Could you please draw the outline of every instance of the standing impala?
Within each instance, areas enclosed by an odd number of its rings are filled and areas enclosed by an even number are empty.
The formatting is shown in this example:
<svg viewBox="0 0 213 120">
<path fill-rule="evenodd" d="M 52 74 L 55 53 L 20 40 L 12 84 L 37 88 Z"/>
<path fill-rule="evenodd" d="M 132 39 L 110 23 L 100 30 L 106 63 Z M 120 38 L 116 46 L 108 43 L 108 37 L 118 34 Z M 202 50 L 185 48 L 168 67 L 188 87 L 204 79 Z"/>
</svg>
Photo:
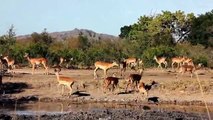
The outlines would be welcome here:
<svg viewBox="0 0 213 120">
<path fill-rule="evenodd" d="M 172 70 L 174 67 L 175 62 L 177 64 L 177 68 L 179 68 L 182 62 L 183 63 L 185 59 L 184 57 L 173 57 L 172 60 Z"/>
<path fill-rule="evenodd" d="M 133 67 L 132 66 L 132 64 L 136 64 L 137 60 L 136 58 L 132 57 L 128 58 L 124 60 L 126 62 L 127 66 Z"/>
<path fill-rule="evenodd" d="M 115 66 L 119 66 L 118 65 L 116 62 L 110 63 L 101 61 L 97 61 L 96 63 L 95 61 L 95 66 L 94 75 L 94 79 L 98 78 L 97 77 L 97 73 L 95 72 L 99 69 L 105 70 L 104 71 L 104 78 L 106 78 L 108 69 L 109 69 Z"/>
<path fill-rule="evenodd" d="M 114 77 L 107 77 L 104 81 L 103 87 L 105 90 L 106 92 L 107 88 L 108 90 L 111 84 L 112 86 L 112 87 L 111 91 L 114 92 L 114 89 L 117 88 L 118 88 L 119 78 L 112 76 Z"/>
<path fill-rule="evenodd" d="M 11 59 L 10 60 L 8 56 L 6 56 L 2 59 L 5 59 L 7 61 L 8 67 L 9 68 L 14 69 L 16 67 L 14 66 L 15 60 Z"/>
<path fill-rule="evenodd" d="M 158 57 L 154 56 L 154 60 L 158 63 L 158 69 L 160 67 L 162 69 L 161 63 L 162 64 L 166 65 L 165 66 L 165 68 L 167 68 L 167 64 L 166 57 Z"/>
<path fill-rule="evenodd" d="M 75 80 L 73 78 L 64 76 L 60 76 L 59 73 L 61 70 L 62 69 L 55 69 L 54 72 L 55 70 L 55 74 L 57 78 L 58 83 L 58 87 L 61 85 L 67 86 L 68 87 L 70 91 L 70 96 L 72 93 L 72 89 L 74 88 L 72 88 L 75 82 Z M 62 91 L 62 95 L 63 93 L 65 91 Z"/>
<path fill-rule="evenodd" d="M 138 84 L 139 84 L 140 80 L 142 79 L 142 75 L 143 75 L 143 69 L 139 69 L 139 74 L 130 74 L 127 80 L 126 92 L 127 92 L 128 88 L 131 85 L 132 88 L 132 85 L 134 85 L 134 90 L 136 87 L 138 87 Z M 135 84 L 135 85 L 134 85 Z"/>
<path fill-rule="evenodd" d="M 189 64 L 193 62 L 194 61 L 190 58 L 184 58 L 183 63 L 184 64 Z"/>
<path fill-rule="evenodd" d="M 48 70 L 47 63 L 47 59 L 42 57 L 40 58 L 30 58 L 28 54 L 26 52 L 24 57 L 26 57 L 28 61 L 29 61 L 32 66 L 32 74 L 34 74 L 35 69 L 36 65 L 38 65 L 42 64 L 44 66 L 45 70 L 45 74 L 49 75 L 48 74 Z"/>
</svg>

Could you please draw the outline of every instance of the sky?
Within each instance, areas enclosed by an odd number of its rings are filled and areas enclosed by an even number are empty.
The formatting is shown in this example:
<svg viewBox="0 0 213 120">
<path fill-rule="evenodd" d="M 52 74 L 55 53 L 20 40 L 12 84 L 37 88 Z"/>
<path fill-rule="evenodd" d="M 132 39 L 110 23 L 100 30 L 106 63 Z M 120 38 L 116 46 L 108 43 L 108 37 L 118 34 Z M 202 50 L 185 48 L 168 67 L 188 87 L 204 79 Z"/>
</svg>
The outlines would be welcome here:
<svg viewBox="0 0 213 120">
<path fill-rule="evenodd" d="M 173 12 L 180 10 L 186 13 L 193 13 L 197 15 L 203 14 L 212 10 L 213 8 L 213 0 L 0 0 L 0 35 L 6 34 L 12 24 L 13 24 L 16 35 L 21 35 L 30 34 L 34 32 L 40 33 L 46 28 L 48 32 L 56 32 L 72 30 L 76 28 L 81 29 L 87 29 L 92 30 L 98 33 L 110 34 L 116 36 L 120 34 L 120 28 L 126 25 L 130 25 L 136 23 L 139 17 L 145 15 L 153 15 L 159 13 L 163 10 L 167 10 Z"/>
</svg>

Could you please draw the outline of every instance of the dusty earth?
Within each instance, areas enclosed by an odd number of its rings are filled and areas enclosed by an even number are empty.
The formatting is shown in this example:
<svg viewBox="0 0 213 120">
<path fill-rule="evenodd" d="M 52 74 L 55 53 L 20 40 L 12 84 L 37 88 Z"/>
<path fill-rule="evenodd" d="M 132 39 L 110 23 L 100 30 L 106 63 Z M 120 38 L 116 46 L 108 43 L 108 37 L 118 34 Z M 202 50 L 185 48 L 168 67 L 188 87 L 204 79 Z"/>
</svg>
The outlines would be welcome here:
<svg viewBox="0 0 213 120">
<path fill-rule="evenodd" d="M 178 74 L 173 70 L 169 69 L 162 70 L 154 68 L 144 70 L 142 81 L 147 85 L 150 85 L 154 81 L 157 83 L 151 87 L 151 88 L 148 92 L 148 97 L 133 91 L 127 93 L 125 92 L 126 80 L 129 74 L 138 72 L 131 70 L 127 70 L 124 77 L 119 76 L 119 70 L 115 68 L 108 71 L 108 76 L 112 76 L 115 71 L 120 78 L 119 87 L 113 93 L 109 91 L 103 91 L 103 70 L 98 70 L 99 79 L 93 79 L 93 69 L 84 70 L 80 69 L 74 70 L 64 69 L 59 73 L 63 76 L 73 77 L 77 81 L 74 85 L 74 89 L 71 96 L 68 93 L 69 90 L 65 87 L 63 95 L 62 92 L 63 86 L 57 87 L 58 83 L 52 67 L 49 71 L 50 75 L 43 75 L 44 69 L 38 68 L 32 76 L 30 68 L 24 68 L 20 69 L 15 69 L 12 75 L 9 74 L 3 77 L 3 82 L 0 99 L 0 114 L 0 119 L 10 119 L 15 117 L 11 114 L 7 114 L 5 108 L 10 108 L 13 112 L 15 107 L 15 112 L 17 106 L 25 106 L 30 103 L 39 103 L 40 107 L 44 106 L 49 103 L 48 107 L 55 106 L 59 103 L 63 106 L 63 114 L 49 114 L 40 115 L 40 119 L 105 119 L 122 119 L 124 116 L 128 119 L 202 119 L 208 119 L 206 108 L 204 106 L 206 101 L 212 119 L 213 111 L 213 71 L 208 69 L 202 69 L 198 71 L 198 78 L 195 74 L 191 79 L 189 72 L 182 75 Z M 15 118 L 20 119 L 38 119 L 37 116 L 29 116 L 20 114 Z M 78 107 L 71 107 L 74 103 L 78 103 Z M 199 81 L 202 87 L 203 95 L 201 92 Z M 86 87 L 82 88 L 82 83 L 84 83 Z M 79 103 L 81 110 L 77 110 L 79 107 Z M 86 108 L 92 108 L 89 110 Z M 131 107 L 126 107 L 130 105 Z"/>
</svg>

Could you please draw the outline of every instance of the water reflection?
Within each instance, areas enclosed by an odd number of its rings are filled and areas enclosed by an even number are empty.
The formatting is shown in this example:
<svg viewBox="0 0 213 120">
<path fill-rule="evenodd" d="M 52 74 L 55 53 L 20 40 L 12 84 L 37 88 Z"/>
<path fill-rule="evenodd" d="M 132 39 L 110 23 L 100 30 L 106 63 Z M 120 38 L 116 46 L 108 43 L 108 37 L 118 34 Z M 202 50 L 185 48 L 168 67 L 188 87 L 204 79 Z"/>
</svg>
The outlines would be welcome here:
<svg viewBox="0 0 213 120">
<path fill-rule="evenodd" d="M 13 114 L 35 115 L 50 114 L 59 114 L 71 112 L 87 111 L 91 110 L 104 109 L 120 109 L 139 110 L 143 111 L 148 110 L 167 111 L 178 111 L 187 113 L 191 113 L 206 114 L 206 108 L 203 106 L 182 106 L 178 105 L 162 104 L 154 105 L 156 104 L 133 104 L 111 103 L 83 103 L 63 102 L 37 102 L 35 103 L 22 104 L 12 105 L 8 105 L 0 106 L 0 112 L 8 113 Z M 212 117 L 213 114 L 213 106 L 209 106 L 209 109 Z"/>
</svg>

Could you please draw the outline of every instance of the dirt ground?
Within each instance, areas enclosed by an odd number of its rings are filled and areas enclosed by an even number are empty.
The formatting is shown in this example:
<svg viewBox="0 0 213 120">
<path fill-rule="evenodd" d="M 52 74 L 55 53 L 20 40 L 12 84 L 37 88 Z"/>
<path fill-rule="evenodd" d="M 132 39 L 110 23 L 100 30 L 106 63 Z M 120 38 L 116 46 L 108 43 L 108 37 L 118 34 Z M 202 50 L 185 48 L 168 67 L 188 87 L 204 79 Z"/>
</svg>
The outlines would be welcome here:
<svg viewBox="0 0 213 120">
<path fill-rule="evenodd" d="M 126 102 L 130 101 L 149 102 L 156 98 L 156 101 L 152 102 L 171 103 L 180 104 L 184 103 L 197 104 L 195 103 L 201 104 L 205 101 L 209 104 L 213 104 L 213 77 L 212 70 L 203 69 L 198 71 L 198 77 L 202 86 L 204 93 L 202 98 L 202 96 L 197 78 L 195 75 L 191 78 L 189 72 L 182 75 L 177 73 L 170 69 L 161 70 L 156 68 L 150 69 L 145 69 L 141 81 L 148 85 L 153 81 L 158 82 L 148 92 L 148 99 L 143 95 L 136 92 L 131 92 L 125 93 L 126 81 L 129 74 L 138 72 L 131 70 L 126 70 L 124 77 L 121 77 L 119 84 L 119 88 L 114 91 L 114 94 L 107 90 L 104 94 L 103 87 L 103 70 L 97 70 L 98 79 L 93 79 L 93 70 L 85 70 L 79 69 L 75 70 L 63 69 L 60 73 L 61 76 L 66 76 L 74 78 L 77 82 L 74 84 L 73 95 L 71 96 L 68 95 L 69 90 L 65 87 L 63 95 L 62 92 L 63 86 L 57 87 L 58 83 L 52 67 L 49 71 L 50 75 L 43 75 L 44 69 L 40 68 L 36 70 L 34 75 L 31 74 L 31 68 L 24 68 L 22 69 L 15 69 L 13 76 L 7 76 L 3 77 L 3 89 L 5 89 L 1 92 L 5 95 L 9 95 L 10 98 L 19 98 L 29 96 L 35 96 L 41 100 L 68 100 L 99 101 L 121 101 Z M 117 73 L 118 77 L 120 77 L 119 70 L 117 69 L 110 69 L 108 72 L 108 76 L 112 76 L 112 73 Z M 86 87 L 84 89 L 80 84 L 84 83 Z"/>
<path fill-rule="evenodd" d="M 57 116 L 45 115 L 41 116 L 44 120 L 51 119 L 63 119 L 88 118 L 95 119 L 109 117 L 113 119 L 122 119 L 124 115 L 132 119 L 136 119 L 140 118 L 147 119 L 153 118 L 166 119 L 174 119 L 181 118 L 186 119 L 190 118 L 197 119 L 201 119 L 200 113 L 206 113 L 206 110 L 204 106 L 204 102 L 207 103 L 211 116 L 213 115 L 213 71 L 209 69 L 202 69 L 198 71 L 198 79 L 195 75 L 191 78 L 189 73 L 179 74 L 173 70 L 169 69 L 160 70 L 155 68 L 145 69 L 141 80 L 148 86 L 154 81 L 157 83 L 151 87 L 151 88 L 148 92 L 148 97 L 136 92 L 125 92 L 125 88 L 127 83 L 126 80 L 131 73 L 137 73 L 136 71 L 128 69 L 125 73 L 124 77 L 118 76 L 120 75 L 119 70 L 115 68 L 108 71 L 108 76 L 112 76 L 113 73 L 117 73 L 117 77 L 120 77 L 119 82 L 119 87 L 113 92 L 103 90 L 103 70 L 97 70 L 98 79 L 93 79 L 93 69 L 84 70 L 82 69 L 62 69 L 60 75 L 74 78 L 76 80 L 71 97 L 69 94 L 69 90 L 65 87 L 63 95 L 62 92 L 63 86 L 57 87 L 58 83 L 52 67 L 49 71 L 50 75 L 44 75 L 44 69 L 40 68 L 36 70 L 34 75 L 31 74 L 31 68 L 23 68 L 21 69 L 15 69 L 13 75 L 7 74 L 3 77 L 0 98 L 1 107 L 2 105 L 20 103 L 23 108 L 24 103 L 28 103 L 32 101 L 40 101 L 38 105 L 47 108 L 52 107 L 52 104 L 55 104 L 53 109 L 55 109 L 57 104 L 65 101 L 83 103 L 80 107 L 78 105 L 70 110 L 73 110 L 77 108 L 89 108 L 88 105 L 93 106 L 98 105 L 100 110 L 79 111 Z M 125 107 L 119 107 L 119 109 L 114 109 L 116 105 L 114 103 L 124 104 L 130 106 L 143 106 L 142 108 L 135 109 L 135 107 L 132 109 L 121 109 Z M 156 107 L 157 111 L 144 112 L 143 109 L 146 109 L 146 104 Z M 14 116 L 10 114 L 0 114 L 0 118 L 13 118 Z M 20 115 L 18 119 L 30 119 L 34 116 L 25 116 Z M 178 112 L 161 111 L 162 108 L 173 110 L 182 111 Z M 202 97 L 198 80 L 199 79 L 203 92 L 203 97 Z M 200 114 L 187 114 L 192 112 L 192 110 Z M 83 82 L 85 84 L 85 88 L 81 87 Z M 203 115 L 204 119 L 207 119 L 207 115 Z M 183 105 L 187 107 L 181 106 L 177 108 L 177 105 Z M 69 107 L 71 105 L 63 105 Z M 103 109 L 99 107 L 103 105 Z M 171 105 L 175 105 L 174 109 Z M 14 109 L 14 105 L 10 107 Z M 40 102 L 44 103 L 42 106 Z M 96 103 L 94 104 L 87 104 L 89 103 Z M 50 107 L 46 105 L 51 104 Z M 167 108 L 169 103 L 169 108 Z M 142 109 L 143 114 L 141 112 Z"/>
</svg>

